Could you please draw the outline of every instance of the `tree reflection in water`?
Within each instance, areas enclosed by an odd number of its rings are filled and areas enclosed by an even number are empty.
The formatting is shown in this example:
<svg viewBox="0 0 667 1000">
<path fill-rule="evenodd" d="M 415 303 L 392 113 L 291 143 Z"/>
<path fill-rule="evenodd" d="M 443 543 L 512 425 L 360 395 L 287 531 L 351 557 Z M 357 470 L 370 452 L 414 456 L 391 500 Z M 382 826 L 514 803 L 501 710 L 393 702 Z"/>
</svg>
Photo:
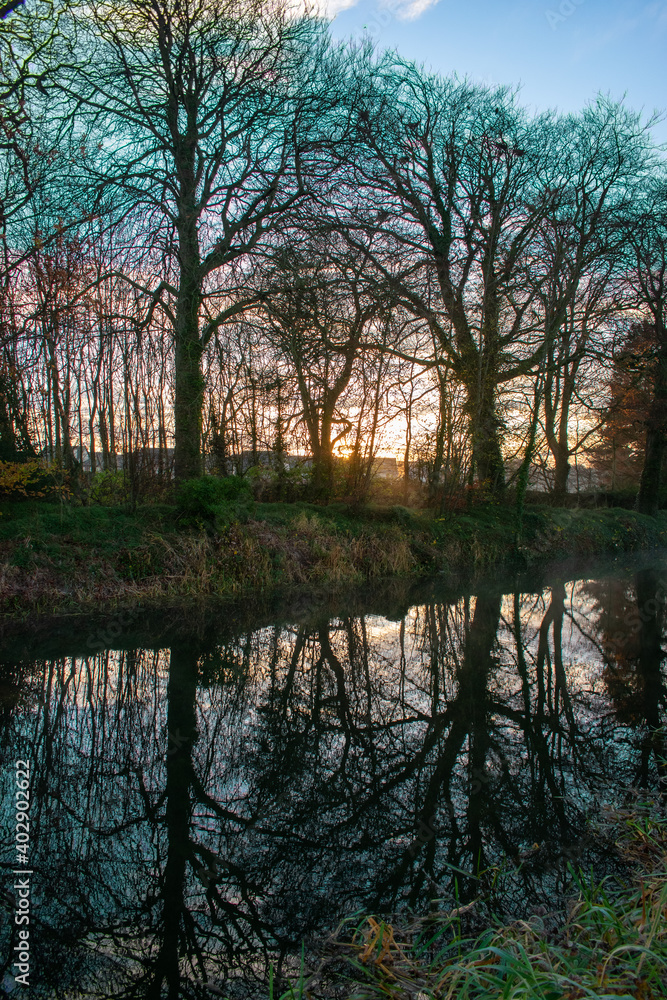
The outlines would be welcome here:
<svg viewBox="0 0 667 1000">
<path fill-rule="evenodd" d="M 637 570 L 633 577 L 608 579 L 591 584 L 589 588 L 597 603 L 597 626 L 600 652 L 605 664 L 603 675 L 615 718 L 622 728 L 619 735 L 626 748 L 625 758 L 632 766 L 628 776 L 638 788 L 667 791 L 665 716 L 667 705 L 664 664 L 665 597 L 667 593 L 667 574 L 653 566 Z"/>
<path fill-rule="evenodd" d="M 94 656 L 53 658 L 9 670 L 12 695 L 3 709 L 2 756 L 10 763 L 29 746 L 35 780 L 32 805 L 31 862 L 35 870 L 34 981 L 43 996 L 157 997 L 263 996 L 269 962 L 281 968 L 302 943 L 360 907 L 372 911 L 426 910 L 433 898 L 468 901 L 483 896 L 478 907 L 514 917 L 566 890 L 566 860 L 586 847 L 585 816 L 606 784 L 656 788 L 666 780 L 663 767 L 666 694 L 662 647 L 664 596 L 656 569 L 642 569 L 633 574 L 553 585 L 533 594 L 480 586 L 477 594 L 416 604 L 397 621 L 370 615 L 311 619 L 234 633 L 211 624 L 203 632 L 178 634 L 164 648 L 107 650 Z M 7 868 L 13 868 L 10 767 L 4 767 L 3 848 Z M 11 922 L 4 923 L 2 944 L 9 968 Z"/>
</svg>

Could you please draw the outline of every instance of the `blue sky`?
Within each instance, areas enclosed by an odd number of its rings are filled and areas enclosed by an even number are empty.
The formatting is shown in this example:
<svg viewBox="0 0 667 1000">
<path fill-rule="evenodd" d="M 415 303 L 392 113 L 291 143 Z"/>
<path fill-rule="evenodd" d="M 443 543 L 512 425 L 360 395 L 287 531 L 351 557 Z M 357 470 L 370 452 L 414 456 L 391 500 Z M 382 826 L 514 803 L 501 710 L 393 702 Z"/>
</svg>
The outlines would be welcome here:
<svg viewBox="0 0 667 1000">
<path fill-rule="evenodd" d="M 444 74 L 454 72 L 490 84 L 521 84 L 523 102 L 533 108 L 557 107 L 563 110 L 576 110 L 600 90 L 620 99 L 625 93 L 629 106 L 650 113 L 655 109 L 667 110 L 667 0 L 648 2 L 637 0 L 450 0 L 328 0 L 332 35 L 338 39 L 371 37 L 380 48 L 396 48 L 402 54 Z M 654 129 L 655 140 L 667 144 L 667 119 Z"/>
</svg>

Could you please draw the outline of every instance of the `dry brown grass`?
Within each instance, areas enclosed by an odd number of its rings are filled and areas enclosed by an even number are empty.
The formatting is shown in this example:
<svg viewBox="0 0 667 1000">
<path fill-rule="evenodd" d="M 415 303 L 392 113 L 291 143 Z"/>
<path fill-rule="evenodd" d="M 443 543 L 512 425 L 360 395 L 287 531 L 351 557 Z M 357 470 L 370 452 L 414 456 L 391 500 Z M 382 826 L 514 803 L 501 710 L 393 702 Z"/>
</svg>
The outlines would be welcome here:
<svg viewBox="0 0 667 1000">
<path fill-rule="evenodd" d="M 232 597 L 265 591 L 279 585 L 302 586 L 307 584 L 338 587 L 362 583 L 367 579 L 412 574 L 419 567 L 408 536 L 396 525 L 366 526 L 356 535 L 341 530 L 304 511 L 290 526 L 275 527 L 260 521 L 234 525 L 219 534 L 193 533 L 162 535 L 146 531 L 139 545 L 119 550 L 116 560 L 97 558 L 79 560 L 64 573 L 49 559 L 27 569 L 14 566 L 7 561 L 0 564 L 0 604 L 6 613 L 21 610 L 52 613 L 75 606 L 79 610 L 134 603 L 156 604 L 163 599 L 204 599 L 210 597 Z"/>
<path fill-rule="evenodd" d="M 14 617 L 72 611 L 109 610 L 129 603 L 214 597 L 234 597 L 286 586 L 315 586 L 339 588 L 383 577 L 415 576 L 440 569 L 483 568 L 518 557 L 529 563 L 584 552 L 627 551 L 667 541 L 667 516 L 650 520 L 626 511 L 545 511 L 526 513 L 524 540 L 519 549 L 515 549 L 513 512 L 505 508 L 481 509 L 437 518 L 401 507 L 370 507 L 356 511 L 300 510 L 285 504 L 276 519 L 252 521 L 225 528 L 183 532 L 163 509 L 157 523 L 146 516 L 124 515 L 122 539 L 114 536 L 121 519 L 89 516 L 90 510 L 65 510 L 66 532 L 57 515 L 45 507 L 25 518 L 25 530 L 11 529 L 0 540 L 0 613 Z"/>
</svg>

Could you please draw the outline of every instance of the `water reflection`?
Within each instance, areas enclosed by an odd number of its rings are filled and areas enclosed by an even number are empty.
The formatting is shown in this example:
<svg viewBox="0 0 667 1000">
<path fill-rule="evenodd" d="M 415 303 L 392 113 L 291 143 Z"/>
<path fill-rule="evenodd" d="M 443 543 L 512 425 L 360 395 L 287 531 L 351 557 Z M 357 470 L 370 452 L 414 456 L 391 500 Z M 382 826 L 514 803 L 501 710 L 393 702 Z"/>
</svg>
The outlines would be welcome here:
<svg viewBox="0 0 667 1000">
<path fill-rule="evenodd" d="M 666 575 L 654 566 L 638 570 L 632 579 L 609 578 L 589 584 L 589 591 L 596 600 L 597 613 L 596 624 L 599 635 L 599 650 L 604 663 L 603 677 L 617 720 L 630 728 L 627 738 L 634 751 L 635 768 L 631 778 L 638 788 L 651 788 L 657 783 L 658 790 L 667 791 L 665 764 L 667 753 L 664 725 L 667 696 L 663 666 L 665 655 L 662 645 L 664 640 Z"/>
<path fill-rule="evenodd" d="M 15 662 L 4 668 L 2 846 L 6 869 L 13 869 L 13 761 L 29 752 L 35 777 L 31 818 L 31 863 L 35 871 L 33 984 L 42 996 L 147 997 L 264 996 L 267 967 L 299 952 L 302 943 L 355 910 L 427 909 L 432 899 L 482 900 L 477 907 L 515 917 L 567 890 L 567 861 L 576 855 L 603 866 L 604 858 L 586 831 L 586 816 L 613 787 L 666 788 L 664 729 L 667 693 L 662 647 L 666 595 L 659 566 L 537 588 L 481 584 L 474 595 L 438 592 L 390 619 L 373 614 L 299 615 L 290 621 L 249 630 L 211 620 L 191 634 L 181 628 L 157 645 Z M 2 929 L 3 974 L 9 972 L 12 920 Z"/>
</svg>

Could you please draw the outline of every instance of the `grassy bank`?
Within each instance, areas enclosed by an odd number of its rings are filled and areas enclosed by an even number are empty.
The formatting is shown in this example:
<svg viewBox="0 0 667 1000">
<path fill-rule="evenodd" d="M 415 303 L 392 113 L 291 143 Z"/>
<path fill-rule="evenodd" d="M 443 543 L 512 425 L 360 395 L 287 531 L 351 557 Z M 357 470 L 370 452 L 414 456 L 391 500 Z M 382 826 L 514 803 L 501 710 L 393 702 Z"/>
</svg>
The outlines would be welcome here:
<svg viewBox="0 0 667 1000">
<path fill-rule="evenodd" d="M 383 577 L 425 575 L 433 572 L 478 569 L 501 563 L 528 565 L 575 556 L 582 557 L 660 547 L 667 543 L 667 511 L 652 519 L 621 508 L 600 510 L 526 509 L 519 539 L 512 508 L 484 507 L 439 518 L 429 512 L 399 507 L 292 504 L 255 504 L 243 524 L 219 518 L 201 525 L 184 527 L 174 507 L 79 507 L 34 501 L 0 506 L 0 613 L 8 617 L 108 609 L 140 602 L 148 606 L 164 601 L 241 596 L 287 586 L 341 587 Z"/>
<path fill-rule="evenodd" d="M 475 903 L 446 912 L 435 911 L 423 918 L 386 919 L 367 917 L 346 922 L 332 940 L 322 945 L 318 971 L 299 977 L 282 996 L 282 1000 L 303 1000 L 307 997 L 333 997 L 343 1000 L 400 1000 L 410 997 L 427 1000 L 582 1000 L 586 998 L 631 998 L 653 1000 L 667 996 L 667 823 L 664 808 L 653 803 L 612 811 L 604 817 L 599 834 L 614 843 L 623 875 L 596 883 L 588 873 L 571 869 L 574 894 L 566 909 L 503 925 L 499 923 L 471 935 Z"/>
</svg>

